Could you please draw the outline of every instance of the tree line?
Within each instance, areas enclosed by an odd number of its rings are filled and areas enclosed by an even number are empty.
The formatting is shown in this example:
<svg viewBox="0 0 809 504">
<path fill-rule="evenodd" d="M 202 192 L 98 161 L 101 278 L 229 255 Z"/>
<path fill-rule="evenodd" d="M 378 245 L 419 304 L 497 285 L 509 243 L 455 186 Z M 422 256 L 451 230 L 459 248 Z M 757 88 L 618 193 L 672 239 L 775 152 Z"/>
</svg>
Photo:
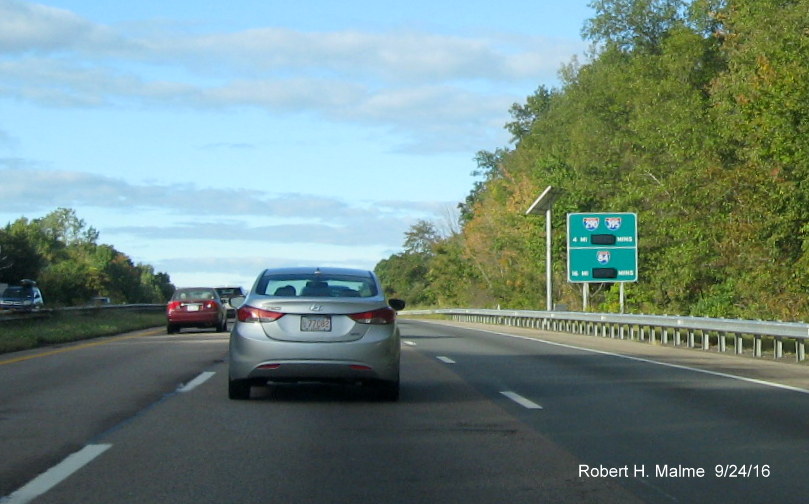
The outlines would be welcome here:
<svg viewBox="0 0 809 504">
<path fill-rule="evenodd" d="M 559 88 L 540 87 L 522 103 L 512 105 L 507 130 L 513 137 L 509 146 L 476 154 L 478 181 L 460 206 L 459 230 L 441 234 L 434 223 L 421 221 L 408 230 L 403 251 L 380 262 L 375 269 L 389 290 L 414 305 L 536 308 L 545 306 L 545 218 L 523 215 L 531 203 L 549 184 L 564 191 L 554 205 L 553 230 L 554 301 L 581 310 L 581 285 L 566 283 L 566 214 L 574 212 L 635 212 L 638 216 L 639 281 L 626 284 L 627 310 L 640 313 L 673 313 L 699 316 L 809 320 L 809 148 L 809 0 L 593 0 L 594 16 L 583 25 L 582 36 L 592 44 L 585 62 L 574 59 L 561 68 Z M 618 305 L 618 284 L 590 284 L 590 309 L 614 312 Z"/>
<path fill-rule="evenodd" d="M 71 209 L 59 208 L 43 217 L 31 220 L 21 217 L 0 229 L 0 283 L 15 285 L 24 279 L 36 280 L 48 306 L 70 306 L 87 304 L 94 297 L 107 297 L 116 303 L 163 303 L 170 297 L 174 289 L 168 274 L 154 271 L 152 266 L 144 264 L 134 264 L 130 257 L 110 245 L 98 243 L 99 234 Z"/>
</svg>

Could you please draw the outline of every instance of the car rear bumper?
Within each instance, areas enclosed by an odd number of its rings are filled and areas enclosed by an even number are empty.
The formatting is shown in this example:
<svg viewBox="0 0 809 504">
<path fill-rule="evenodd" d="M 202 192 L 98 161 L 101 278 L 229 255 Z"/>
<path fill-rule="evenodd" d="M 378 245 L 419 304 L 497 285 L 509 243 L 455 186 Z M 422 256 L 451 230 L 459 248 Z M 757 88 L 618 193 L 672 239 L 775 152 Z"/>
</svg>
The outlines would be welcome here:
<svg viewBox="0 0 809 504">
<path fill-rule="evenodd" d="M 298 381 L 302 380 L 325 381 L 335 380 L 340 381 L 399 381 L 400 343 L 398 332 L 392 334 L 389 327 L 379 331 L 369 331 L 361 340 L 346 342 L 322 343 L 306 343 L 271 340 L 262 333 L 257 336 L 240 334 L 239 328 L 245 325 L 237 326 L 232 330 L 229 352 L 229 375 L 231 380 L 246 379 L 258 381 Z M 248 332 L 257 329 L 261 327 L 248 327 Z"/>
<path fill-rule="evenodd" d="M 217 325 L 221 320 L 220 314 L 217 312 L 175 312 L 168 314 L 167 319 L 169 323 L 176 325 Z"/>
<path fill-rule="evenodd" d="M 22 302 L 12 302 L 6 301 L 0 304 L 0 310 L 25 311 L 30 311 L 41 308 L 41 305 L 28 303 L 27 305 Z"/>
</svg>

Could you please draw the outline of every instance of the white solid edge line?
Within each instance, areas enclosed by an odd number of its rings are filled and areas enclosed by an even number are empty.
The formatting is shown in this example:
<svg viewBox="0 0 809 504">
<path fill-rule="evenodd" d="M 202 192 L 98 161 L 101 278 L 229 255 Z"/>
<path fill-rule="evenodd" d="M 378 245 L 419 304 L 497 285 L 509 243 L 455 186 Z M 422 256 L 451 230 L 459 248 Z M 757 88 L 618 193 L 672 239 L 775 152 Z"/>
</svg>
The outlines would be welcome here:
<svg viewBox="0 0 809 504">
<path fill-rule="evenodd" d="M 184 385 L 178 388 L 178 392 L 188 392 L 192 390 L 205 382 L 213 376 L 216 372 L 207 371 L 209 372 L 204 372 L 199 375 L 187 384 Z"/>
<path fill-rule="evenodd" d="M 436 358 L 442 362 L 443 362 L 447 364 L 454 364 L 457 362 L 452 359 L 448 357 L 444 356 L 437 356 Z"/>
<path fill-rule="evenodd" d="M 751 383 L 805 394 L 809 394 L 809 390 L 773 382 L 740 376 L 721 372 L 708 370 L 682 365 L 662 362 L 644 358 L 631 356 L 610 352 L 592 349 L 534 338 L 494 331 L 482 330 L 483 332 L 531 341 L 539 342 L 551 345 L 573 349 L 646 363 L 689 371 Z"/>
<path fill-rule="evenodd" d="M 684 370 L 716 376 L 780 389 L 805 394 L 809 394 L 809 390 L 773 382 L 713 371 L 681 365 L 662 362 L 649 359 L 624 355 L 616 353 L 587 348 L 535 338 L 477 328 L 471 330 L 477 330 L 482 332 L 530 341 L 537 342 L 588 352 L 632 360 L 640 362 Z M 433 322 L 423 321 L 427 323 L 435 323 Z"/>
<path fill-rule="evenodd" d="M 58 464 L 37 477 L 21 488 L 0 501 L 4 504 L 25 504 L 44 494 L 97 457 L 112 446 L 111 444 L 86 445 L 82 450 L 70 455 Z"/>
<path fill-rule="evenodd" d="M 502 391 L 501 394 L 515 402 L 520 405 L 528 409 L 543 409 L 543 407 L 536 403 L 514 392 L 508 391 Z"/>
</svg>

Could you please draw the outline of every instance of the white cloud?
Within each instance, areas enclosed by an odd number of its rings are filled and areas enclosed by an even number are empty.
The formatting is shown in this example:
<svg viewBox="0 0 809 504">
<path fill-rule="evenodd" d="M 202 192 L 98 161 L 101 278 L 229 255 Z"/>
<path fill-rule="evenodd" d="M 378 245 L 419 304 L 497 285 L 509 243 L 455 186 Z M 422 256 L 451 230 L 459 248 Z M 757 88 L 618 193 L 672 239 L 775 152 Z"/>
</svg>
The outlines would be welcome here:
<svg viewBox="0 0 809 504">
<path fill-rule="evenodd" d="M 122 179 L 89 173 L 31 168 L 29 161 L 8 158 L 0 160 L 0 198 L 6 212 L 38 210 L 52 207 L 56 201 L 62 206 L 85 206 L 116 209 L 126 208 L 131 210 L 156 208 L 165 209 L 181 215 L 254 216 L 273 216 L 279 218 L 313 219 L 346 222 L 362 216 L 370 210 L 379 215 L 392 215 L 410 213 L 414 211 L 428 212 L 435 209 L 436 205 L 420 202 L 355 202 L 351 204 L 336 198 L 289 193 L 273 194 L 250 189 L 222 189 L 199 187 L 189 184 L 133 184 Z"/>
<path fill-rule="evenodd" d="M 365 33 L 353 31 L 306 33 L 283 28 L 262 28 L 233 33 L 193 36 L 174 35 L 159 41 L 145 41 L 142 46 L 152 48 L 154 57 L 187 62 L 200 61 L 203 56 L 228 66 L 241 66 L 243 71 L 261 74 L 280 72 L 299 72 L 304 74 L 381 79 L 390 82 L 430 82 L 468 79 L 494 81 L 530 78 L 558 70 L 560 54 L 573 54 L 581 48 L 579 43 L 531 37 L 485 38 L 441 35 L 412 31 L 400 31 L 389 33 Z"/>
<path fill-rule="evenodd" d="M 0 53 L 48 52 L 69 49 L 91 51 L 108 50 L 121 44 L 123 40 L 107 28 L 84 19 L 69 11 L 44 5 L 16 0 L 0 0 Z"/>
<path fill-rule="evenodd" d="M 331 245 L 349 247 L 361 244 L 365 246 L 400 246 L 404 232 L 408 229 L 409 219 L 381 219 L 372 217 L 370 211 L 367 219 L 357 219 L 349 225 L 338 225 L 323 223 L 302 223 L 267 225 L 252 225 L 247 221 L 198 221 L 181 225 L 113 227 L 105 228 L 106 233 L 129 234 L 145 240 L 225 240 L 230 242 L 239 241 L 248 244 L 258 242 L 266 244 L 281 243 L 290 246 Z M 245 245 L 250 248 L 256 245 Z"/>
<path fill-rule="evenodd" d="M 351 31 L 305 32 L 275 27 L 263 27 L 228 33 L 199 34 L 157 27 L 132 34 L 96 24 L 68 11 L 14 0 L 0 0 L 0 95 L 55 107 L 140 106 L 198 108 L 256 108 L 272 113 L 314 113 L 336 122 L 346 121 L 385 128 L 402 136 L 406 150 L 452 151 L 481 145 L 481 131 L 502 126 L 509 106 L 522 98 L 515 89 L 535 89 L 537 82 L 553 81 L 559 66 L 583 48 L 579 42 L 512 36 L 450 36 L 403 30 L 383 33 Z"/>
<path fill-rule="evenodd" d="M 347 256 L 335 259 L 327 260 L 321 258 L 275 256 L 256 256 L 251 255 L 243 257 L 175 257 L 158 261 L 153 265 L 157 271 L 171 271 L 172 282 L 177 286 L 186 286 L 202 284 L 216 286 L 241 286 L 249 290 L 259 273 L 268 268 L 303 266 L 329 266 L 373 269 L 378 261 L 365 257 Z"/>
<path fill-rule="evenodd" d="M 44 213 L 57 207 L 106 209 L 129 214 L 147 213 L 159 209 L 174 216 L 157 223 L 132 225 L 106 225 L 104 233 L 131 235 L 141 240 L 216 240 L 275 243 L 296 243 L 350 246 L 361 244 L 393 247 L 401 245 L 403 234 L 416 219 L 433 217 L 450 203 L 445 202 L 371 201 L 357 201 L 349 203 L 340 199 L 301 194 L 271 194 L 248 189 L 230 190 L 197 187 L 192 185 L 136 185 L 120 179 L 86 173 L 13 167 L 0 170 L 0 197 L 5 213 Z M 0 165 L 18 165 L 15 160 L 0 160 Z"/>
<path fill-rule="evenodd" d="M 0 0 L 0 98 L 14 111 L 0 121 L 0 196 L 3 216 L 42 215 L 59 207 L 75 208 L 102 233 L 102 242 L 113 234 L 116 247 L 182 279 L 206 272 L 225 283 L 233 272 L 253 278 L 259 268 L 317 262 L 326 256 L 339 264 L 372 267 L 378 259 L 398 250 L 408 227 L 418 219 L 431 220 L 457 201 L 401 201 L 396 198 L 430 198 L 419 184 L 454 185 L 453 190 L 430 190 L 439 198 L 456 193 L 468 181 L 458 174 L 448 182 L 434 173 L 456 173 L 478 150 L 501 145 L 509 139 L 503 128 L 510 106 L 540 85 L 555 82 L 558 67 L 584 48 L 581 42 L 490 32 L 463 32 L 465 23 L 453 24 L 452 34 L 431 33 L 426 29 L 322 29 L 318 31 L 260 25 L 247 29 L 206 29 L 190 11 L 185 20 L 169 17 L 128 20 L 121 24 L 101 24 L 70 11 L 19 0 Z M 377 170 L 376 176 L 341 190 L 331 190 L 332 175 L 322 167 L 332 165 L 347 180 Z M 181 8 L 160 9 L 135 3 L 115 12 L 179 12 Z M 184 182 L 190 180 L 235 189 L 211 188 Z M 264 186 L 279 192 L 259 191 Z"/>
<path fill-rule="evenodd" d="M 7 132 L 0 129 L 0 148 L 12 148 L 16 146 L 18 142 L 18 140 Z"/>
</svg>

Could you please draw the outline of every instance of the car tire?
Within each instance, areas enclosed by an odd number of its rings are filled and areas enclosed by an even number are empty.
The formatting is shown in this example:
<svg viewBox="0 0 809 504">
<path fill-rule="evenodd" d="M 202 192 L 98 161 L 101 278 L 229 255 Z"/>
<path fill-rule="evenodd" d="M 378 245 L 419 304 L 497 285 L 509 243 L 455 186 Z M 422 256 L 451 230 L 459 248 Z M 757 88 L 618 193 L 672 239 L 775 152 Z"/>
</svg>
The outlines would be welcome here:
<svg viewBox="0 0 809 504">
<path fill-rule="evenodd" d="M 393 402 L 398 401 L 400 393 L 400 385 L 398 380 L 394 381 L 384 381 L 377 384 L 378 390 L 378 396 L 382 401 Z"/>
<path fill-rule="evenodd" d="M 234 400 L 246 400 L 250 398 L 251 386 L 251 382 L 247 380 L 229 380 L 228 385 L 228 393 L 229 399 Z"/>
<path fill-rule="evenodd" d="M 225 317 L 217 328 L 218 332 L 227 332 L 228 328 L 228 326 L 227 317 Z"/>
<path fill-rule="evenodd" d="M 177 326 L 174 325 L 169 323 L 168 325 L 167 323 L 167 330 L 166 328 L 167 334 L 173 334 L 177 332 L 178 332 L 178 330 Z"/>
</svg>

